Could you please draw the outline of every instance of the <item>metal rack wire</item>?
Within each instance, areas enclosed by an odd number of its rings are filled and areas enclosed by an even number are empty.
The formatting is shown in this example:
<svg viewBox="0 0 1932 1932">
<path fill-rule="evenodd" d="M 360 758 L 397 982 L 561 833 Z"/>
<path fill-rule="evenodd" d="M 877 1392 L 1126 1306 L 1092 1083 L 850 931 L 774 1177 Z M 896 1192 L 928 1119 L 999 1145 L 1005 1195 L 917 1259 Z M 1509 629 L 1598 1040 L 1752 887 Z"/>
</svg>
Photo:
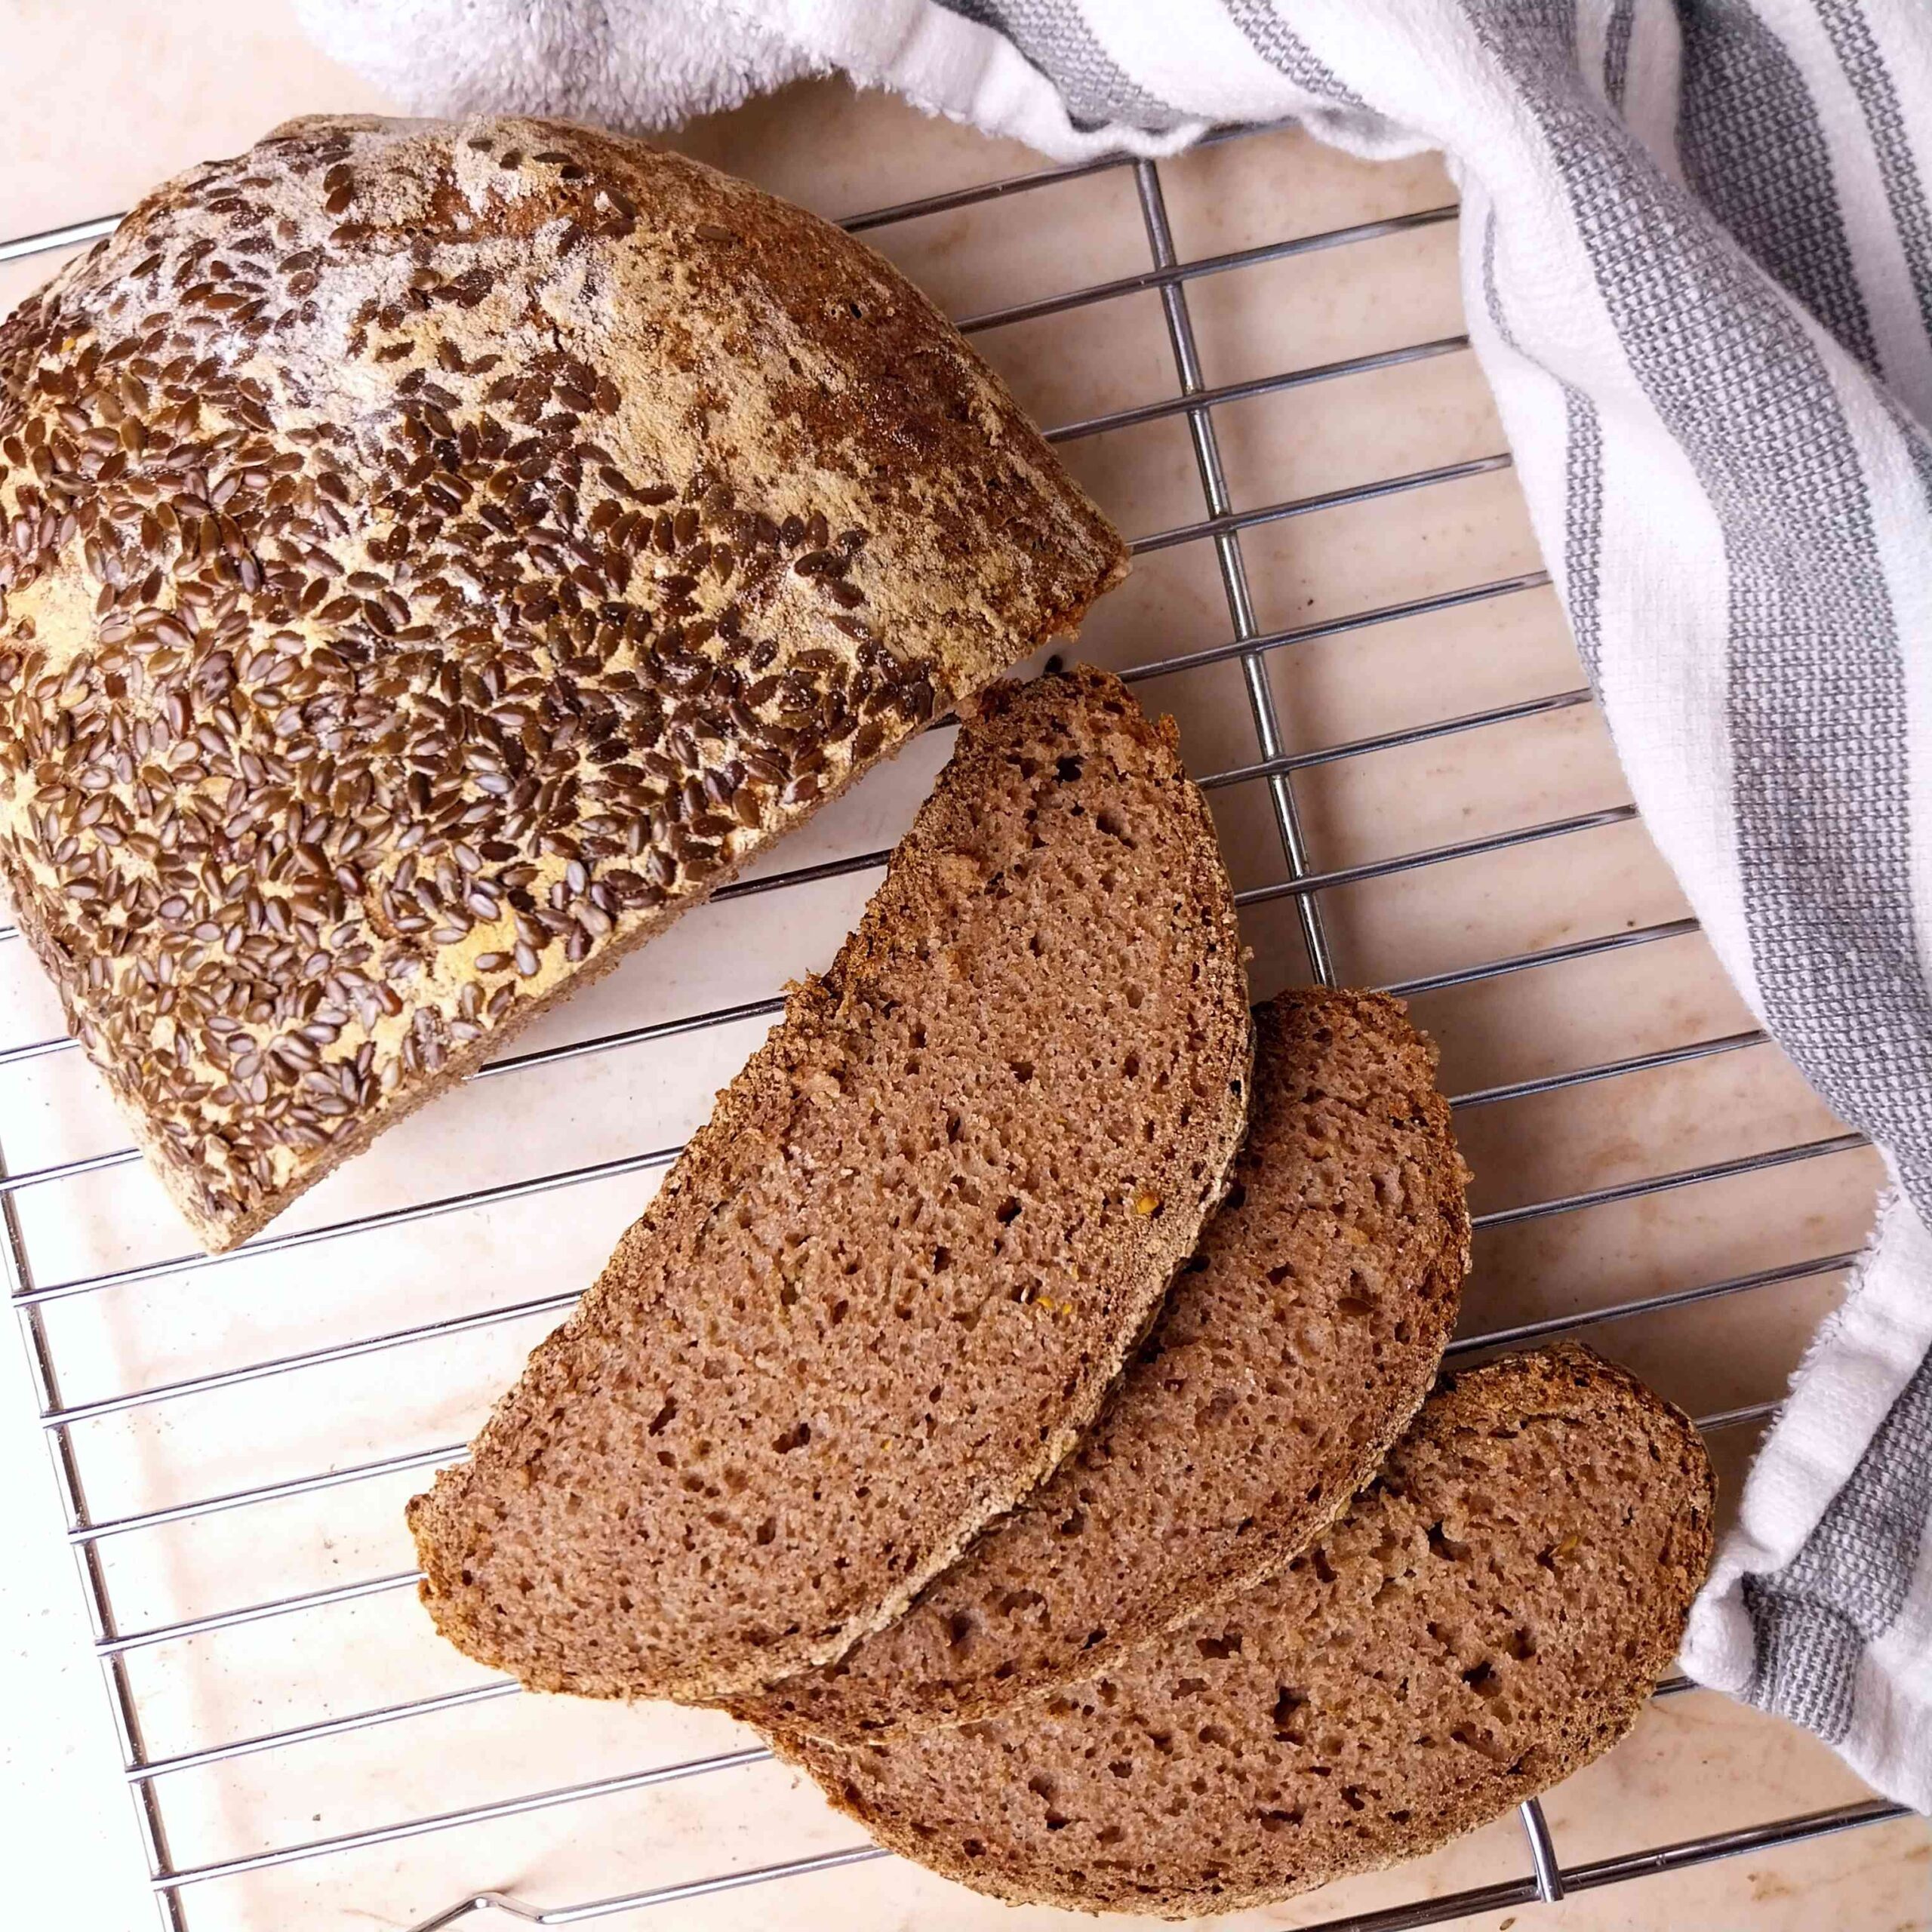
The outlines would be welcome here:
<svg viewBox="0 0 1932 1932">
<path fill-rule="evenodd" d="M 162 1790 L 176 1774 L 391 1726 L 519 1694 L 504 1678 L 158 1755 L 148 1750 L 131 1654 L 306 1611 L 408 1592 L 414 1571 L 371 1576 L 168 1622 L 142 1622 L 111 1594 L 103 1549 L 123 1537 L 456 1461 L 462 1443 L 408 1450 L 124 1515 L 99 1516 L 90 1509 L 76 1429 L 99 1419 L 565 1310 L 577 1291 L 561 1291 L 76 1401 L 65 1399 L 44 1309 L 130 1287 L 667 1166 L 678 1149 L 666 1145 L 257 1238 L 229 1255 L 180 1254 L 54 1280 L 39 1279 L 23 1229 L 20 1198 L 134 1161 L 131 1146 L 12 1171 L 0 1158 L 0 1245 L 113 1709 L 149 1875 L 165 1927 L 186 1932 L 195 1890 L 248 1874 L 614 1794 L 734 1772 L 766 1758 L 756 1747 L 688 1759 L 196 1864 L 171 1856 Z M 1311 768 L 1589 704 L 1580 688 L 1309 750 L 1289 751 L 1267 669 L 1273 654 L 1299 645 L 1540 589 L 1548 576 L 1532 571 L 1288 629 L 1263 629 L 1250 589 L 1243 534 L 1269 522 L 1461 480 L 1508 466 L 1506 452 L 1238 510 L 1216 434 L 1219 407 L 1463 349 L 1460 335 L 1213 387 L 1204 382 L 1189 292 L 1201 279 L 1452 220 L 1453 205 L 1191 260 L 1178 257 L 1157 165 L 1108 160 L 1045 170 L 881 209 L 845 223 L 858 233 L 1037 191 L 1114 168 L 1131 169 L 1150 260 L 1138 273 L 964 318 L 971 333 L 1132 295 L 1158 293 L 1176 383 L 1172 396 L 1060 424 L 1049 438 L 1064 444 L 1177 417 L 1189 431 L 1204 514 L 1138 539 L 1137 554 L 1195 543 L 1212 546 L 1229 615 L 1226 641 L 1135 665 L 1135 681 L 1230 662 L 1238 666 L 1260 757 L 1202 777 L 1206 788 L 1264 787 L 1285 875 L 1239 894 L 1242 905 L 1290 900 L 1313 975 L 1331 984 L 1336 972 L 1321 900 L 1331 889 L 1545 840 L 1582 837 L 1635 816 L 1623 805 L 1322 871 L 1312 866 L 1297 801 L 1296 774 Z M 1327 1932 L 1388 1932 L 1565 1896 L 1900 1817 L 1903 1808 L 1874 1800 L 1584 1863 L 1564 1861 L 1535 1801 L 1521 1810 L 1529 1869 L 1520 1878 L 1327 1923 Z M 568 1924 L 835 1869 L 887 1855 L 857 1844 L 844 1849 L 548 1908 L 494 1893 L 464 1897 L 417 1930 L 430 1932 L 491 1908 L 532 1924 Z M 1732 1297 L 1842 1270 L 1854 1257 L 1839 1251 L 1459 1339 L 1455 1354 Z M 1489 1212 L 1478 1229 L 1552 1217 L 1841 1153 L 1864 1144 L 1843 1134 Z M 580 1059 L 775 1016 L 783 1003 L 776 995 L 505 1056 L 472 1077 L 512 1079 Z M 1461 1094 L 1454 1104 L 1467 1110 L 1761 1047 L 1764 1035 L 1747 1030 Z M 1687 936 L 1696 924 L 1679 918 L 1401 980 L 1391 991 L 1430 992 Z M 779 891 L 880 866 L 886 854 L 868 850 L 736 884 L 723 897 Z M 0 262 L 82 244 L 112 230 L 112 217 L 0 243 Z M 0 1051 L 0 1070 L 73 1050 L 67 1039 L 46 1037 Z M 1702 1417 L 1707 1432 L 1750 1425 L 1769 1412 L 1764 1403 Z"/>
</svg>

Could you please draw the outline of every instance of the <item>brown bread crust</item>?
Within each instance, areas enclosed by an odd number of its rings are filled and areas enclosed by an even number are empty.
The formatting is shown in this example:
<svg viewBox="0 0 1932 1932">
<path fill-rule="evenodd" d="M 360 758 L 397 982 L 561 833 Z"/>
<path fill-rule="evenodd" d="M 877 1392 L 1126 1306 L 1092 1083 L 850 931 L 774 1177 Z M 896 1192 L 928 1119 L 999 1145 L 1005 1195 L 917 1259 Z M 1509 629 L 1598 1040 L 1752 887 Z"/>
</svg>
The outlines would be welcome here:
<svg viewBox="0 0 1932 1932">
<path fill-rule="evenodd" d="M 778 1736 L 774 1743 L 888 1848 L 1008 1901 L 1183 1917 L 1271 1903 L 1334 1879 L 1421 1854 L 1560 1781 L 1623 1737 L 1672 1657 L 1710 1555 L 1713 1481 L 1700 1439 L 1686 1417 L 1585 1349 L 1564 1346 L 1446 1377 L 1375 1483 L 1307 1555 L 1272 1580 L 1051 1700 L 1001 1718 L 849 1748 Z"/>
<path fill-rule="evenodd" d="M 817 219 L 685 158 L 561 122 L 312 117 L 166 184 L 0 326 L 0 885 L 156 1172 L 207 1247 L 232 1246 L 392 1122 L 480 1064 L 558 996 L 608 970 L 879 758 L 1079 617 L 1125 568 L 1124 551 L 989 371 L 924 299 L 866 247 Z"/>
<path fill-rule="evenodd" d="M 1435 1088 L 1435 1050 L 1387 995 L 1311 988 L 1287 992 L 1258 1009 L 1253 1115 L 1230 1189 L 1172 1291 L 1155 1329 L 1083 1445 L 1036 1494 L 989 1532 L 900 1620 L 829 1666 L 734 1704 L 734 1714 L 758 1724 L 847 1743 L 987 1715 L 1109 1666 L 1123 1654 L 1278 1568 L 1318 1535 L 1373 1475 L 1428 1392 L 1454 1324 L 1471 1247 L 1465 1182 L 1448 1107 Z"/>
<path fill-rule="evenodd" d="M 1251 1038 L 1234 906 L 1204 802 L 1181 770 L 1171 722 L 1149 723 L 1115 678 L 1085 670 L 988 692 L 859 925 L 826 976 L 796 989 L 783 1021 L 729 1088 L 573 1318 L 538 1349 L 461 1466 L 410 1506 L 427 1604 L 441 1632 L 470 1655 L 540 1689 L 715 1700 L 833 1657 L 898 1613 L 986 1522 L 1033 1489 L 1084 1432 L 1223 1189 L 1244 1123 Z"/>
</svg>

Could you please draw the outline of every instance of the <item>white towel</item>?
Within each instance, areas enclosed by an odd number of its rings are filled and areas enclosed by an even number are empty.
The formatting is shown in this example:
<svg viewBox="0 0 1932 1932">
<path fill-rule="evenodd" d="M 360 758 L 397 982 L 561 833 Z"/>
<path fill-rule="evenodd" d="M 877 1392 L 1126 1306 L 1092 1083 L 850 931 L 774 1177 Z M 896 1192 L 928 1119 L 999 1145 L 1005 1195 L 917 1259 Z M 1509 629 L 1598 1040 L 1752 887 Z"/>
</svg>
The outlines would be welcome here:
<svg viewBox="0 0 1932 1932">
<path fill-rule="evenodd" d="M 746 11 L 703 4 L 703 0 L 295 0 L 297 12 L 309 36 L 336 59 L 365 74 L 392 99 L 425 112 L 514 112 L 568 117 L 629 130 L 666 128 L 697 115 L 724 110 L 792 80 L 829 67 Z"/>
<path fill-rule="evenodd" d="M 1644 817 L 1737 985 L 1821 1095 L 1884 1150 L 1897 1183 L 1844 1306 L 1819 1336 L 1767 1439 L 1692 1624 L 1684 1661 L 1694 1676 L 1809 1725 L 1887 1795 L 1932 1810 L 1932 8 L 1922 0 L 302 0 L 312 30 L 328 48 L 425 109 L 512 106 L 657 126 L 805 72 L 835 68 L 1057 156 L 1172 152 L 1217 124 L 1301 118 L 1319 134 L 1370 157 L 1444 149 L 1463 190 L 1462 272 L 1473 342 L 1497 393 L 1541 541 Z"/>
</svg>

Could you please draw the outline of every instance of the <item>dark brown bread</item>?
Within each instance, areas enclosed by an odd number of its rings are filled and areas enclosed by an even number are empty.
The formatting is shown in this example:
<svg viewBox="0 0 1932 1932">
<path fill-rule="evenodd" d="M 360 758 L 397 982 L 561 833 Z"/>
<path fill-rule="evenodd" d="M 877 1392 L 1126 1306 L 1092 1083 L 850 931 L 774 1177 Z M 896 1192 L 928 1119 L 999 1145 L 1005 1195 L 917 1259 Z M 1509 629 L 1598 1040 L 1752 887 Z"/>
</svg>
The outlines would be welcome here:
<svg viewBox="0 0 1932 1932">
<path fill-rule="evenodd" d="M 1594 1758 L 1623 1735 L 1672 1657 L 1710 1553 L 1712 1478 L 1700 1440 L 1687 1420 L 1627 1375 L 1578 1347 L 1504 1359 L 1444 1381 L 1375 1484 L 1308 1553 L 1274 1578 L 1051 1700 L 996 1719 L 849 1748 L 778 1739 L 881 1844 L 978 1889 L 1013 1901 L 1182 1916 L 1265 1903 L 1423 1852 L 1500 1814 Z"/>
<path fill-rule="evenodd" d="M 555 122 L 313 117 L 164 186 L 0 326 L 0 887 L 156 1171 L 207 1246 L 232 1246 L 392 1122 L 479 1064 L 555 998 L 602 973 L 926 723 L 1058 633 L 1124 570 L 1124 551 L 994 377 L 928 303 L 868 248 L 817 219 L 678 155 Z"/>
<path fill-rule="evenodd" d="M 1156 1328 L 1086 1441 L 1032 1498 L 989 1531 L 900 1619 L 825 1669 L 788 1679 L 733 1707 L 750 1721 L 841 1741 L 983 1715 L 1109 1666 L 1121 1654 L 1281 1566 L 1322 1529 L 1372 1476 L 1428 1392 L 1454 1324 L 1470 1247 L 1464 1180 L 1447 1105 L 1434 1088 L 1435 1050 L 1386 995 L 1311 989 L 1287 992 L 1258 1011 L 1252 1118 L 1229 1192 L 1174 1288 Z"/>
<path fill-rule="evenodd" d="M 1245 1119 L 1251 1035 L 1233 903 L 1204 803 L 1181 771 L 1171 723 L 1149 724 L 1115 678 L 1086 670 L 990 691 L 830 973 L 796 989 L 783 1023 L 729 1089 L 573 1318 L 540 1348 L 460 1466 L 411 1506 L 430 1611 L 460 1648 L 537 1687 L 601 1695 L 718 1698 L 833 1657 L 896 1614 L 983 1524 L 1033 1489 L 1084 1430 L 1224 1188 Z"/>
</svg>

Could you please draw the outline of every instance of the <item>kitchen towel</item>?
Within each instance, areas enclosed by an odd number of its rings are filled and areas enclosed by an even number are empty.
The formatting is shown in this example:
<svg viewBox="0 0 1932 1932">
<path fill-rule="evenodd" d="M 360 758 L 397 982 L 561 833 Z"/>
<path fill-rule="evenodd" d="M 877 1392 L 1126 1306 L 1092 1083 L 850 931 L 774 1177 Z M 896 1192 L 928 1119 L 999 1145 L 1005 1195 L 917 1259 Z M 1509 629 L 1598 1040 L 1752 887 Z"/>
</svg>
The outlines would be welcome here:
<svg viewBox="0 0 1932 1932">
<path fill-rule="evenodd" d="M 324 47 L 424 109 L 515 108 L 659 126 L 805 72 L 836 69 L 1060 158 L 1173 152 L 1217 125 L 1294 119 L 1364 156 L 1444 149 L 1462 189 L 1461 269 L 1472 340 L 1497 396 L 1538 534 L 1644 816 L 1737 984 L 1820 1095 L 1883 1150 L 1895 1183 L 1843 1306 L 1817 1338 L 1761 1451 L 1691 1626 L 1684 1657 L 1691 1675 L 1810 1727 L 1883 1792 L 1932 1810 L 1932 9 L 1921 0 L 300 0 Z"/>
</svg>

